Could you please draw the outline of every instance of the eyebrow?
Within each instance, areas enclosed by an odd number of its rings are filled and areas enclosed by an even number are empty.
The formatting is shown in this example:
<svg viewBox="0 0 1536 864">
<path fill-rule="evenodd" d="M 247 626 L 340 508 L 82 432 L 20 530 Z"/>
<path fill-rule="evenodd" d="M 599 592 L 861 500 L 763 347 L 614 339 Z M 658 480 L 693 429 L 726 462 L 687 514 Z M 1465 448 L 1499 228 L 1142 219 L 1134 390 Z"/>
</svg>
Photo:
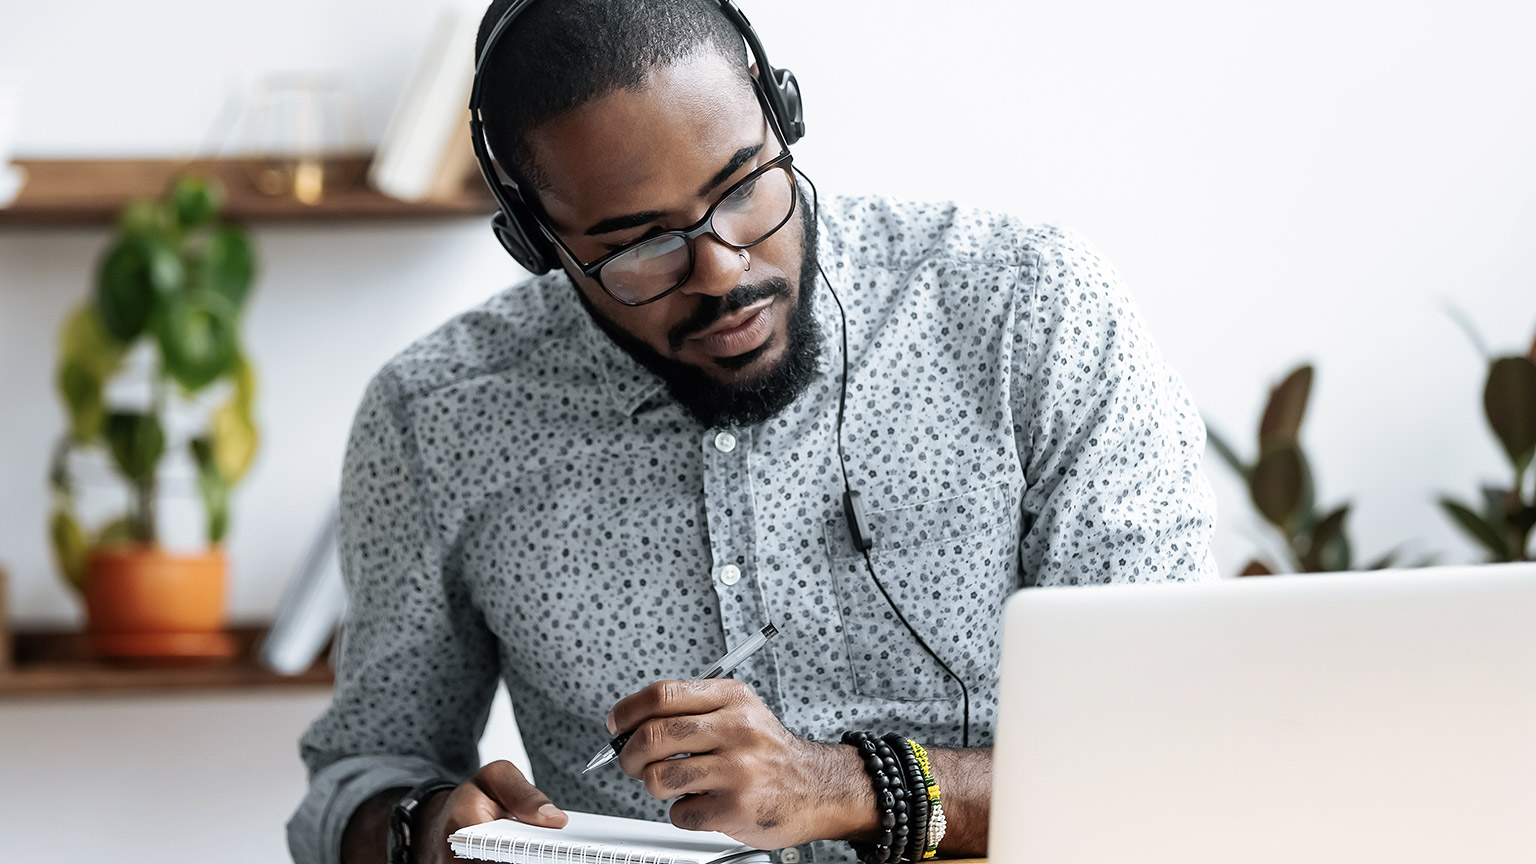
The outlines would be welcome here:
<svg viewBox="0 0 1536 864">
<path fill-rule="evenodd" d="M 586 236 L 597 236 L 647 224 L 665 215 L 662 211 L 645 211 L 632 214 L 604 219 L 592 225 L 584 232 Z M 721 170 L 699 189 L 698 194 L 703 197 L 722 184 L 763 148 L 762 143 L 739 149 Z"/>
</svg>

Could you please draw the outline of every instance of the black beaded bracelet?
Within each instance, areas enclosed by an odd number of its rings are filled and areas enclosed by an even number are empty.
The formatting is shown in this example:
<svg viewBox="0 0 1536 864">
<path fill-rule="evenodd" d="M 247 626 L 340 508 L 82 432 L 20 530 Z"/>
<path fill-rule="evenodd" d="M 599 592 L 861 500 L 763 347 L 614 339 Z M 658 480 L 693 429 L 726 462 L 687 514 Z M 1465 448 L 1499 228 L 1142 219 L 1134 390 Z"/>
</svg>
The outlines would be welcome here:
<svg viewBox="0 0 1536 864">
<path fill-rule="evenodd" d="M 909 845 L 909 838 L 912 828 L 911 796 L 903 777 L 898 754 L 884 740 L 876 739 L 875 744 L 891 783 L 890 790 L 895 801 L 893 837 L 889 859 L 892 863 L 905 861 L 904 854 Z"/>
<path fill-rule="evenodd" d="M 910 831 L 908 844 L 902 851 L 903 858 L 909 862 L 920 862 L 927 845 L 927 828 L 930 807 L 927 796 L 926 784 L 919 764 L 905 737 L 894 732 L 884 736 L 884 741 L 896 752 L 907 791 L 909 806 Z"/>
<path fill-rule="evenodd" d="M 842 742 L 857 748 L 872 783 L 881 833 L 874 844 L 851 843 L 863 864 L 897 864 L 908 846 L 910 818 L 909 807 L 910 796 L 907 792 L 897 756 L 887 743 L 869 732 L 851 731 L 843 735 Z"/>
</svg>

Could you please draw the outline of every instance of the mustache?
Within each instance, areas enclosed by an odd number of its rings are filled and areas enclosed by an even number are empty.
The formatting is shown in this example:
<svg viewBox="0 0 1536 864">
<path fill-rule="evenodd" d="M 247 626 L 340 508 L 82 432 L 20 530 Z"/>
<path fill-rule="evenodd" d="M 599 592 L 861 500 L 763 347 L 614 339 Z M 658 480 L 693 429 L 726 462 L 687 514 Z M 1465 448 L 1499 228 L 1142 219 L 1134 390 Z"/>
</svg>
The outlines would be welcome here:
<svg viewBox="0 0 1536 864">
<path fill-rule="evenodd" d="M 708 328 L 724 316 L 767 298 L 783 296 L 788 298 L 790 290 L 787 280 L 782 277 L 774 277 L 755 284 L 741 284 L 724 296 L 717 297 L 707 296 L 702 298 L 698 306 L 691 315 L 668 332 L 668 342 L 673 351 L 679 350 L 687 338 Z"/>
</svg>

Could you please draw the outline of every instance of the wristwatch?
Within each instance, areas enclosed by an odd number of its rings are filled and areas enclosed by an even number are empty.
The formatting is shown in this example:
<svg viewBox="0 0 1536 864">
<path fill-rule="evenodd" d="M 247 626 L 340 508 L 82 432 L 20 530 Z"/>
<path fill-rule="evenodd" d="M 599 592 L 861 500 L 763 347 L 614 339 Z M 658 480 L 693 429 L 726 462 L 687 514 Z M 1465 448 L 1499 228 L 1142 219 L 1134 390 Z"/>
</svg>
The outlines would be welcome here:
<svg viewBox="0 0 1536 864">
<path fill-rule="evenodd" d="M 456 788 L 458 783 L 440 778 L 435 778 L 421 783 L 411 789 L 392 806 L 390 815 L 388 841 L 388 864 L 413 864 L 412 845 L 416 838 L 416 828 L 415 817 L 422 803 L 437 792 Z"/>
</svg>

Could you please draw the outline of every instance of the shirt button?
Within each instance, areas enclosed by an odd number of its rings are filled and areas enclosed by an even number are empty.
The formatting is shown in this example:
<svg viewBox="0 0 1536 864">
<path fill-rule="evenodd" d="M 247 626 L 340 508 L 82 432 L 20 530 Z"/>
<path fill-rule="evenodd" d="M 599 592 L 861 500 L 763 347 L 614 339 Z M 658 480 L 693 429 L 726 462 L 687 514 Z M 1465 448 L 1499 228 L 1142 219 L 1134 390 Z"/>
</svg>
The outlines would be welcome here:
<svg viewBox="0 0 1536 864">
<path fill-rule="evenodd" d="M 801 856 L 798 848 L 791 847 L 781 850 L 779 860 L 783 864 L 798 864 L 801 860 Z"/>
<path fill-rule="evenodd" d="M 728 586 L 736 584 L 741 579 L 741 572 L 740 568 L 733 564 L 728 564 L 721 568 L 719 576 L 722 583 Z"/>
<path fill-rule="evenodd" d="M 723 431 L 717 434 L 714 439 L 714 445 L 721 453 L 730 453 L 735 449 L 737 442 L 736 438 L 731 432 Z"/>
</svg>

